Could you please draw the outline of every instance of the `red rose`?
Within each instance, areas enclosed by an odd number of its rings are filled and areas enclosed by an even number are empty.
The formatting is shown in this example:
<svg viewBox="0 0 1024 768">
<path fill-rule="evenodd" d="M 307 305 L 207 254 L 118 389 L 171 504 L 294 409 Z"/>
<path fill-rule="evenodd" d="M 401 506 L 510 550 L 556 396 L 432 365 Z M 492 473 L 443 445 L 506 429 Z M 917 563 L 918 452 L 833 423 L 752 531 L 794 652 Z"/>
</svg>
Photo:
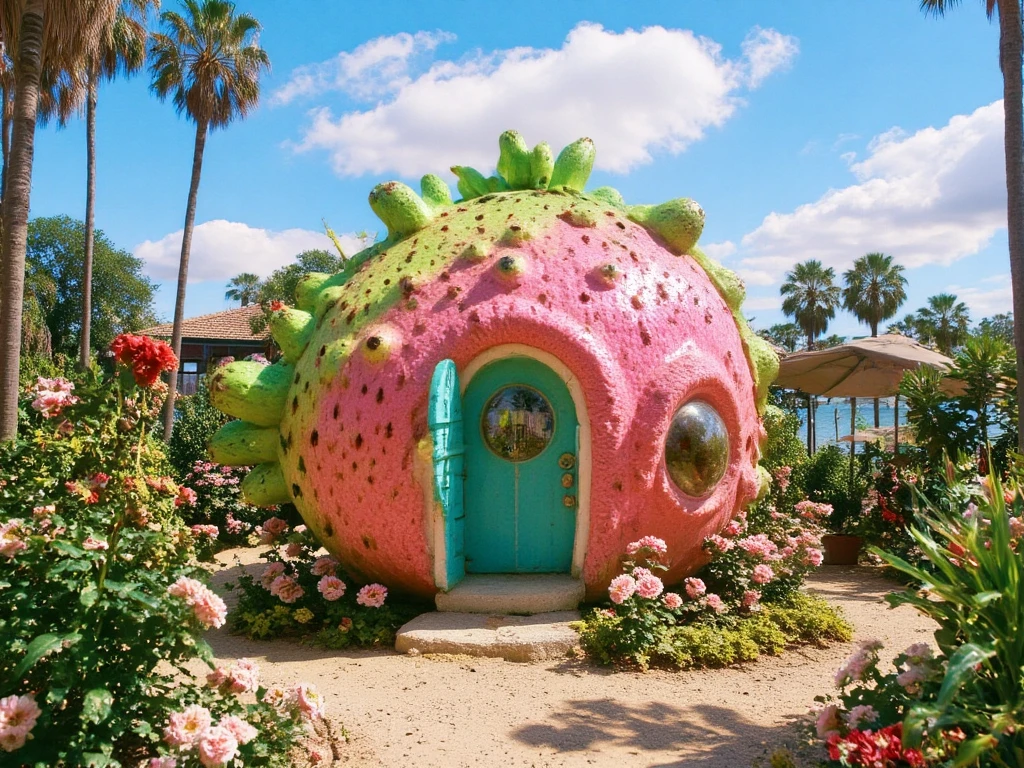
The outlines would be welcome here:
<svg viewBox="0 0 1024 768">
<path fill-rule="evenodd" d="M 272 312 L 276 312 L 284 309 L 286 305 L 282 301 L 278 300 L 273 300 L 270 304 L 270 308 Z"/>
<path fill-rule="evenodd" d="M 111 349 L 117 362 L 131 368 L 137 385 L 144 387 L 152 386 L 162 371 L 172 371 L 177 367 L 178 361 L 171 348 L 166 343 L 144 336 L 128 334 L 120 334 L 111 345 Z"/>
</svg>

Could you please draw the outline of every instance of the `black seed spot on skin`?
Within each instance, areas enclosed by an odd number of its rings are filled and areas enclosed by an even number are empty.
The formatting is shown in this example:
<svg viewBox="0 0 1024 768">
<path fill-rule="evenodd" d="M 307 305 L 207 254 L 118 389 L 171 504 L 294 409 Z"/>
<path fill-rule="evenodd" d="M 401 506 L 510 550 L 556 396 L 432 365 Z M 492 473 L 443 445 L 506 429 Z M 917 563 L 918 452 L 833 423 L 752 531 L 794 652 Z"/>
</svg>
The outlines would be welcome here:
<svg viewBox="0 0 1024 768">
<path fill-rule="evenodd" d="M 363 314 L 368 314 L 371 306 L 368 302 L 366 305 L 365 303 L 363 310 Z"/>
<path fill-rule="evenodd" d="M 621 480 L 616 480 L 613 484 L 613 489 L 617 491 L 622 491 L 624 486 Z"/>
<path fill-rule="evenodd" d="M 447 224 L 446 224 L 441 227 L 441 231 L 443 232 L 447 232 L 449 228 Z M 447 212 L 441 215 L 447 216 Z"/>
<path fill-rule="evenodd" d="M 412 259 L 412 255 L 410 253 L 405 259 L 405 263 L 411 263 Z"/>
<path fill-rule="evenodd" d="M 326 352 L 326 346 L 322 345 L 319 350 L 318 352 L 318 356 L 321 357 L 325 356 Z"/>
<path fill-rule="evenodd" d="M 301 376 L 299 372 L 296 372 L 296 373 L 293 380 L 293 384 L 297 385 L 300 381 L 301 380 Z"/>
<path fill-rule="evenodd" d="M 384 392 L 383 388 L 379 388 L 376 397 L 376 402 L 379 404 L 383 402 L 384 398 Z"/>
<path fill-rule="evenodd" d="M 485 232 L 485 228 L 481 226 L 476 227 L 478 235 L 479 234 L 484 234 Z"/>
<path fill-rule="evenodd" d="M 287 453 L 288 445 L 283 435 L 279 435 L 279 440 L 280 446 L 283 452 Z"/>
<path fill-rule="evenodd" d="M 651 335 L 643 323 L 639 323 L 639 328 L 641 336 L 642 343 L 646 346 L 650 346 L 652 341 Z"/>
<path fill-rule="evenodd" d="M 475 220 L 479 221 L 483 220 L 484 216 L 483 214 L 480 214 L 475 217 Z"/>
<path fill-rule="evenodd" d="M 591 297 L 586 293 L 581 293 L 579 299 L 582 303 L 586 303 L 589 302 Z"/>
<path fill-rule="evenodd" d="M 357 471 L 358 469 L 358 463 L 354 461 L 352 463 L 352 469 L 353 471 Z"/>
<path fill-rule="evenodd" d="M 306 381 L 304 385 L 303 391 L 308 393 L 310 386 L 310 382 Z"/>
<path fill-rule="evenodd" d="M 446 295 L 449 300 L 453 300 L 458 297 L 459 293 L 459 288 L 455 286 L 449 286 L 446 292 Z"/>
<path fill-rule="evenodd" d="M 368 536 L 364 534 L 362 537 L 362 542 L 365 548 L 369 550 L 372 544 L 372 539 Z"/>
<path fill-rule="evenodd" d="M 311 446 L 316 447 L 319 441 L 319 435 L 318 430 L 314 429 L 311 433 L 310 438 L 310 442 Z"/>
<path fill-rule="evenodd" d="M 299 472 L 304 474 L 307 472 L 304 457 L 300 456 L 298 462 L 298 468 Z"/>
<path fill-rule="evenodd" d="M 639 258 L 635 251 L 630 251 L 629 254 L 632 260 L 635 262 L 639 263 Z"/>
<path fill-rule="evenodd" d="M 324 532 L 327 538 L 333 537 L 334 533 L 333 525 L 330 523 L 325 524 Z"/>
<path fill-rule="evenodd" d="M 361 394 L 363 395 L 367 394 L 368 390 L 368 386 L 364 384 L 361 388 Z"/>
<path fill-rule="evenodd" d="M 342 302 L 339 306 L 339 310 L 343 311 L 348 308 L 348 302 L 347 300 Z"/>
<path fill-rule="evenodd" d="M 391 422 L 388 422 L 385 428 L 385 438 L 390 439 L 393 435 L 393 427 Z"/>
<path fill-rule="evenodd" d="M 616 224 L 619 228 L 625 230 L 626 228 L 623 222 L 617 220 Z"/>
<path fill-rule="evenodd" d="M 360 449 L 364 442 L 361 433 L 356 436 L 354 443 L 356 448 L 356 449 Z"/>
<path fill-rule="evenodd" d="M 370 336 L 366 341 L 366 347 L 372 351 L 377 350 L 380 346 L 382 342 L 379 336 Z"/>
<path fill-rule="evenodd" d="M 333 417 L 335 420 L 338 419 L 339 415 L 340 408 L 339 404 L 335 404 L 333 408 Z"/>
<path fill-rule="evenodd" d="M 478 323 L 480 322 L 480 316 L 475 310 L 469 315 L 469 319 L 471 322 Z"/>
<path fill-rule="evenodd" d="M 546 294 L 545 293 L 541 293 L 538 297 L 538 301 L 542 304 L 546 304 L 548 298 Z"/>
<path fill-rule="evenodd" d="M 583 235 L 581 239 L 584 244 L 588 244 L 590 243 L 590 239 L 588 235 Z"/>
<path fill-rule="evenodd" d="M 367 476 L 367 481 L 369 485 L 373 485 L 374 484 L 374 480 L 371 474 L 370 476 Z"/>
<path fill-rule="evenodd" d="M 351 325 L 355 318 L 356 314 L 356 310 L 352 310 L 346 317 L 346 324 Z"/>
<path fill-rule="evenodd" d="M 294 396 L 293 399 L 291 409 L 293 414 L 297 411 L 298 405 L 298 400 L 297 396 Z"/>
<path fill-rule="evenodd" d="M 292 495 L 297 498 L 302 496 L 302 492 L 300 487 L 296 484 L 292 484 Z"/>
</svg>

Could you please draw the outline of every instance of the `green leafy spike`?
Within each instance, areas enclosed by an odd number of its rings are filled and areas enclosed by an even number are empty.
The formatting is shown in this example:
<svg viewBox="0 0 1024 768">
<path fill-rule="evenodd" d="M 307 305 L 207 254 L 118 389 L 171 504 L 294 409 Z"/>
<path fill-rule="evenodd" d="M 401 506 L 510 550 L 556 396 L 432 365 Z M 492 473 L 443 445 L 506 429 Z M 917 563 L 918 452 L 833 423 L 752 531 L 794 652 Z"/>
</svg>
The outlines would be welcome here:
<svg viewBox="0 0 1024 768">
<path fill-rule="evenodd" d="M 426 174 L 421 179 L 421 196 L 428 206 L 436 211 L 451 206 L 453 202 L 448 184 L 438 176 L 434 174 Z"/>
<path fill-rule="evenodd" d="M 388 239 L 392 241 L 399 240 L 416 232 L 428 225 L 433 219 L 433 212 L 416 192 L 402 182 L 390 181 L 376 186 L 370 194 L 369 201 L 371 208 L 378 217 L 388 227 Z"/>
<path fill-rule="evenodd" d="M 565 187 L 582 192 L 592 170 L 596 154 L 593 140 L 588 137 L 580 139 L 565 147 L 559 154 L 555 162 L 548 188 L 553 189 Z"/>
<path fill-rule="evenodd" d="M 531 153 L 522 135 L 512 129 L 504 132 L 499 138 L 499 157 L 497 165 L 497 171 L 507 182 L 509 187 L 514 190 L 531 188 Z"/>
</svg>

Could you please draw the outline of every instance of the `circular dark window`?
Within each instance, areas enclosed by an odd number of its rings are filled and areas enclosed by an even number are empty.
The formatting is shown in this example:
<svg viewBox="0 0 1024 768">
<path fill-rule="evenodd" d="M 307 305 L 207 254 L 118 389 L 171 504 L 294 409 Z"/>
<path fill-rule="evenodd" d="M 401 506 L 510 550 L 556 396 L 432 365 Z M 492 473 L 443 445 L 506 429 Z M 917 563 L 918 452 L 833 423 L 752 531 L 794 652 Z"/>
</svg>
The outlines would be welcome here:
<svg viewBox="0 0 1024 768">
<path fill-rule="evenodd" d="M 706 402 L 695 400 L 684 405 L 675 413 L 667 434 L 665 445 L 665 460 L 669 475 L 677 487 L 689 496 L 698 497 L 707 495 L 724 476 L 729 460 L 729 436 L 725 425 L 719 414 Z"/>
<path fill-rule="evenodd" d="M 485 407 L 481 419 L 481 428 L 485 443 L 492 452 L 503 459 L 514 462 L 528 461 L 543 452 L 552 439 L 554 428 L 554 415 L 548 400 L 536 390 L 525 386 L 513 385 L 501 389 L 490 398 Z"/>
</svg>

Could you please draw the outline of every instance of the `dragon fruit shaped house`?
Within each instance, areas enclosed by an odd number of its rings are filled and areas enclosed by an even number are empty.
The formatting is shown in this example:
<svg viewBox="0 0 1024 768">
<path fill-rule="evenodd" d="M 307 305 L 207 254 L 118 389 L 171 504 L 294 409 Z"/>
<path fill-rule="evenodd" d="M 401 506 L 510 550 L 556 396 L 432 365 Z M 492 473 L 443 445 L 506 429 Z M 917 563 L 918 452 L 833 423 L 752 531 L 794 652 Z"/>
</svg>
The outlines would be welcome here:
<svg viewBox="0 0 1024 768">
<path fill-rule="evenodd" d="M 283 359 L 269 367 L 240 360 L 217 369 L 209 383 L 215 406 L 235 418 L 215 435 L 209 449 L 214 460 L 231 465 L 255 465 L 241 486 L 247 499 L 258 506 L 292 502 L 320 540 L 354 575 L 427 597 L 473 583 L 523 580 L 522 574 L 559 574 L 576 597 L 597 597 L 616 573 L 626 543 L 644 534 L 659 536 L 669 544 L 669 583 L 702 565 L 702 539 L 716 532 L 766 487 L 766 473 L 758 467 L 762 408 L 779 363 L 771 348 L 750 331 L 740 311 L 744 287 L 734 274 L 711 261 L 696 246 L 705 219 L 701 207 L 685 197 L 657 205 L 627 205 L 612 187 L 584 191 L 596 152 L 589 137 L 568 145 L 555 160 L 547 143 L 529 149 L 518 132 L 502 134 L 496 175 L 486 178 L 469 167 L 453 167 L 462 199 L 453 202 L 446 182 L 434 175 L 423 176 L 420 195 L 399 181 L 380 184 L 369 195 L 370 206 L 387 227 L 387 238 L 351 258 L 338 275 L 310 274 L 298 285 L 295 308 L 275 304 L 270 327 Z"/>
</svg>

